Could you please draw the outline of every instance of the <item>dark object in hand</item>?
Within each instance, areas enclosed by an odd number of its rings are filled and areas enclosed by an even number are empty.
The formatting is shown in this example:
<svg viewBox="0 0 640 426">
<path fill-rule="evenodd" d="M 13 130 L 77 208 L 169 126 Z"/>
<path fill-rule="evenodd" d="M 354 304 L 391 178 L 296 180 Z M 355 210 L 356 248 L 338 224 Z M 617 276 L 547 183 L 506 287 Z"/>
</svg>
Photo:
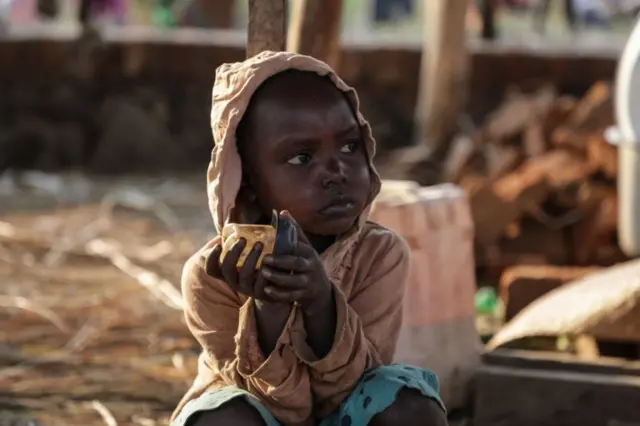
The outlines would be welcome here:
<svg viewBox="0 0 640 426">
<path fill-rule="evenodd" d="M 275 211 L 273 211 L 271 225 L 263 225 L 230 223 L 225 225 L 222 231 L 222 252 L 220 256 L 220 262 L 222 262 L 228 251 L 241 239 L 246 239 L 245 247 L 237 262 L 237 268 L 241 268 L 250 252 L 257 243 L 261 243 L 263 248 L 257 263 L 256 264 L 256 269 L 260 269 L 264 255 L 273 254 L 280 255 L 293 253 L 297 239 L 297 232 L 295 226 L 288 220 L 282 217 Z"/>
<path fill-rule="evenodd" d="M 282 217 L 274 209 L 272 216 L 272 225 L 276 230 L 276 234 L 273 251 L 273 254 L 278 255 L 284 255 L 291 254 L 294 250 L 297 239 L 297 233 L 295 225 L 290 221 Z"/>
</svg>

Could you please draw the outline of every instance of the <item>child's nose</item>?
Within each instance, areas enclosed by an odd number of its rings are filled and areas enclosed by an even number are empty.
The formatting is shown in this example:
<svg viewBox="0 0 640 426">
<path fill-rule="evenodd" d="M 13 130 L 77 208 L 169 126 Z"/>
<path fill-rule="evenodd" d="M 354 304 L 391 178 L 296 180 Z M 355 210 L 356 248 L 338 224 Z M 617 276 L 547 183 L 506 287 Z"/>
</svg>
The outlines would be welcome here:
<svg viewBox="0 0 640 426">
<path fill-rule="evenodd" d="M 347 176 L 345 171 L 345 167 L 342 161 L 336 156 L 332 156 L 327 159 L 324 169 L 322 184 L 326 187 L 338 184 L 342 184 L 346 182 Z"/>
</svg>

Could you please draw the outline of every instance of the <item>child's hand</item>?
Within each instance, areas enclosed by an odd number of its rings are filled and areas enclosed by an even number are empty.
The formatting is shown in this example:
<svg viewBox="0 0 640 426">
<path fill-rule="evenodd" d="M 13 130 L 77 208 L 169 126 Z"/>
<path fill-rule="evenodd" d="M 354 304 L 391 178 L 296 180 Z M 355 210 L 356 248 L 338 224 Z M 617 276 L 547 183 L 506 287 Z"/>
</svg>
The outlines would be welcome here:
<svg viewBox="0 0 640 426">
<path fill-rule="evenodd" d="M 268 255 L 264 257 L 261 275 L 267 280 L 264 292 L 268 298 L 274 301 L 285 303 L 298 302 L 306 313 L 316 313 L 323 309 L 331 302 L 332 292 L 332 286 L 320 258 L 300 227 L 288 212 L 283 212 L 283 216 L 293 223 L 297 229 L 298 240 L 291 255 Z"/>
<path fill-rule="evenodd" d="M 264 299 L 264 294 L 263 290 L 265 283 L 264 278 L 256 270 L 256 265 L 263 248 L 261 243 L 255 244 L 241 268 L 237 268 L 237 262 L 242 252 L 246 245 L 246 240 L 241 237 L 226 255 L 222 263 L 220 262 L 220 258 L 222 251 L 222 245 L 215 245 L 206 260 L 206 273 L 213 277 L 224 281 L 235 291 L 256 299 Z"/>
</svg>

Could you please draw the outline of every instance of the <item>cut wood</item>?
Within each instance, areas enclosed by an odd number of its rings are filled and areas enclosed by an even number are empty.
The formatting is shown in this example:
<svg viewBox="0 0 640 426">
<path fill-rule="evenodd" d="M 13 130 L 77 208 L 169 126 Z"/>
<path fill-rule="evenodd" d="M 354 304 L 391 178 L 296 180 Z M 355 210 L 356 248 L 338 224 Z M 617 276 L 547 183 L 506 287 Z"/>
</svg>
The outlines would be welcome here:
<svg viewBox="0 0 640 426">
<path fill-rule="evenodd" d="M 572 110 L 565 122 L 554 130 L 551 136 L 552 143 L 557 146 L 571 147 L 583 152 L 587 149 L 587 143 L 590 132 L 603 132 L 613 121 L 612 93 L 608 84 L 600 82 L 593 86 L 590 90 L 578 103 Z"/>
<path fill-rule="evenodd" d="M 529 123 L 526 127 L 523 137 L 523 146 L 524 154 L 528 157 L 536 157 L 541 155 L 547 151 L 548 145 L 545 139 L 543 125 L 538 119 Z"/>
<path fill-rule="evenodd" d="M 559 96 L 552 104 L 547 114 L 544 118 L 544 127 L 545 137 L 548 138 L 555 129 L 565 123 L 578 103 L 576 99 L 570 96 Z"/>
<path fill-rule="evenodd" d="M 585 259 L 600 262 L 610 262 L 614 259 L 623 260 L 615 242 L 616 216 L 611 214 L 615 196 L 615 180 L 617 173 L 617 148 L 605 142 L 603 131 L 612 121 L 610 95 L 607 83 L 597 83 L 579 102 L 569 96 L 558 96 L 554 88 L 547 86 L 525 93 L 516 89 L 507 94 L 502 105 L 489 115 L 481 130 L 471 136 L 458 136 L 444 163 L 444 178 L 459 184 L 468 192 L 476 226 L 477 255 L 496 272 L 516 262 L 564 262 L 585 264 Z M 595 187 L 611 189 L 614 198 L 595 197 Z"/>
<path fill-rule="evenodd" d="M 486 136 L 487 140 L 495 143 L 504 143 L 519 135 L 532 121 L 548 115 L 554 104 L 555 96 L 555 90 L 549 86 L 545 86 L 532 95 L 527 95 L 517 91 L 512 92 L 502 105 L 495 111 L 490 116 L 485 125 Z"/>
<path fill-rule="evenodd" d="M 453 140 L 450 152 L 443 166 L 443 177 L 446 182 L 458 182 L 463 177 L 465 173 L 469 173 L 472 166 L 472 160 L 482 154 L 474 140 L 472 138 L 465 135 L 461 135 Z"/>
<path fill-rule="evenodd" d="M 590 135 L 587 141 L 587 156 L 592 167 L 600 171 L 608 178 L 613 180 L 617 178 L 618 174 L 618 157 L 617 148 L 608 143 L 600 133 L 595 135 Z"/>
<path fill-rule="evenodd" d="M 600 191 L 591 191 L 590 198 L 586 203 L 583 219 L 575 228 L 573 234 L 573 243 L 574 263 L 579 265 L 600 264 L 611 264 L 624 260 L 619 251 L 609 252 L 605 250 L 615 245 L 613 238 L 617 230 L 618 200 L 615 191 L 600 187 Z"/>
<path fill-rule="evenodd" d="M 523 309 L 531 303 L 547 293 L 571 281 L 582 277 L 588 274 L 598 271 L 600 268 L 593 267 L 587 268 L 565 267 L 546 265 L 519 265 L 507 269 L 501 276 L 500 285 L 500 296 L 506 307 L 505 312 L 505 318 L 508 322 Z"/>
<path fill-rule="evenodd" d="M 488 175 L 491 179 L 496 179 L 501 177 L 513 170 L 516 166 L 522 162 L 522 151 L 516 147 L 510 146 L 488 145 L 485 151 L 485 155 Z"/>
<path fill-rule="evenodd" d="M 496 110 L 491 114 L 485 125 L 486 141 L 494 143 L 500 143 L 510 139 L 516 136 L 526 128 L 528 122 L 535 113 L 531 99 L 523 94 L 518 93 L 512 95 Z"/>
<path fill-rule="evenodd" d="M 523 166 L 521 170 L 533 179 L 536 176 L 546 178 L 552 188 L 559 189 L 577 182 L 580 182 L 587 178 L 593 170 L 588 163 L 578 156 L 568 151 L 562 150 L 554 150 L 544 155 L 532 160 L 527 164 Z"/>
<path fill-rule="evenodd" d="M 487 246 L 497 241 L 509 224 L 520 218 L 529 207 L 540 203 L 549 194 L 549 185 L 541 174 L 529 174 L 525 173 L 514 172 L 501 178 L 494 183 L 487 179 L 477 178 L 464 181 L 460 184 L 468 193 L 472 212 L 476 228 L 476 240 L 481 245 Z"/>
<path fill-rule="evenodd" d="M 574 128 L 589 129 L 599 129 L 607 127 L 612 120 L 613 115 L 612 100 L 612 94 L 610 85 L 604 82 L 599 82 L 594 84 L 584 97 L 578 103 L 566 121 L 566 125 Z"/>
<path fill-rule="evenodd" d="M 325 62 L 335 69 L 338 68 L 341 51 L 340 44 L 343 0 L 297 0 L 292 3 L 291 19 L 287 36 L 287 50 L 312 56 Z"/>
</svg>

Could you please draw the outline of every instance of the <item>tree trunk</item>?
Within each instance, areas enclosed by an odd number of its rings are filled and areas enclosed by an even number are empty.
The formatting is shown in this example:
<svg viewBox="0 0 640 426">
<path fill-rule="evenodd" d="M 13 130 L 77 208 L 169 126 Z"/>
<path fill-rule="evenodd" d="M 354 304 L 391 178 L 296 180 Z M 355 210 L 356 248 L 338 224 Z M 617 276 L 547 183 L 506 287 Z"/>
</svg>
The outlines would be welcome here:
<svg viewBox="0 0 640 426">
<path fill-rule="evenodd" d="M 444 158 L 448 150 L 449 142 L 457 131 L 458 121 L 465 105 L 467 93 L 466 89 L 468 65 L 468 57 L 466 47 L 466 35 L 465 22 L 468 0 L 430 0 L 424 3 L 425 29 L 425 39 L 422 60 L 421 79 L 416 121 L 418 125 L 419 137 L 426 148 L 430 158 L 437 159 Z"/>
<path fill-rule="evenodd" d="M 295 0 L 293 4 L 292 13 L 287 42 L 287 50 L 309 55 L 326 62 L 335 69 L 339 66 L 340 54 L 341 23 L 343 0 Z"/>
<path fill-rule="evenodd" d="M 281 51 L 285 49 L 286 33 L 286 9 L 285 0 L 249 0 L 249 10 L 248 33 L 247 46 L 246 53 L 247 57 L 253 56 L 265 50 Z"/>
</svg>

